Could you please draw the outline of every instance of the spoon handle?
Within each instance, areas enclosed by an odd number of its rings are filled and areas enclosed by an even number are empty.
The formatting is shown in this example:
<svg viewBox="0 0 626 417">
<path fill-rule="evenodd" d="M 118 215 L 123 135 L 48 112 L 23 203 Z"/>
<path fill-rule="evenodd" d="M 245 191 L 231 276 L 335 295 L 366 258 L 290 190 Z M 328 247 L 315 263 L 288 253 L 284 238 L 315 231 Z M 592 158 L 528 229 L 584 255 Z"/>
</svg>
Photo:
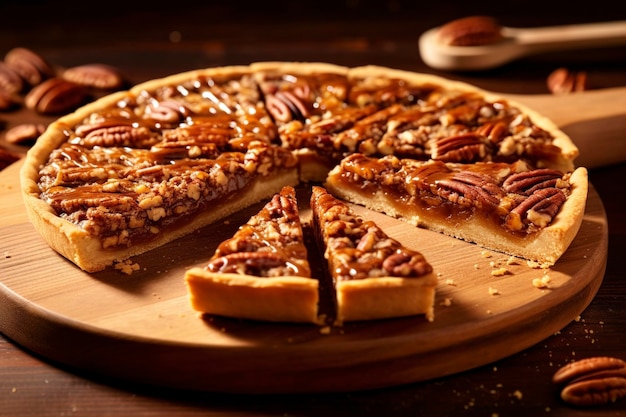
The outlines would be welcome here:
<svg viewBox="0 0 626 417">
<path fill-rule="evenodd" d="M 626 21 L 615 21 L 609 22 L 553 26 L 533 28 L 503 28 L 503 35 L 506 37 L 515 38 L 519 46 L 529 51 L 551 51 L 555 50 L 585 48 L 609 46 L 614 46 L 626 44 Z"/>
</svg>

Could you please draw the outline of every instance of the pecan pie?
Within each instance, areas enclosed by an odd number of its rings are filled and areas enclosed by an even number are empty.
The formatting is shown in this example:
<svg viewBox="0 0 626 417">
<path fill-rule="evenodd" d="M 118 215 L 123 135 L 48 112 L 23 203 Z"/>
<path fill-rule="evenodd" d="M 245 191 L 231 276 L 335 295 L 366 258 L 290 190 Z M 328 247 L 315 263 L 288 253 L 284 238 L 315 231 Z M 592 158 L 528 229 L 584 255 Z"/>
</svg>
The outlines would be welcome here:
<svg viewBox="0 0 626 417">
<path fill-rule="evenodd" d="M 192 307 L 199 312 L 231 317 L 271 321 L 302 322 L 322 323 L 323 317 L 318 316 L 318 280 L 312 277 L 294 187 L 283 187 L 269 202 L 231 237 L 220 244 L 205 268 L 193 268 L 188 270 L 185 276 Z"/>
<path fill-rule="evenodd" d="M 21 174 L 24 199 L 31 221 L 51 247 L 89 273 L 170 242 L 252 204 L 269 199 L 284 187 L 308 182 L 324 185 L 338 196 L 433 229 L 523 257 L 556 262 L 578 230 L 584 210 L 587 182 L 585 168 L 573 169 L 578 149 L 552 122 L 528 108 L 469 85 L 434 76 L 373 66 L 351 68 L 323 63 L 260 62 L 247 65 L 196 70 L 140 84 L 91 103 L 51 124 L 27 155 Z M 438 172 L 421 183 L 414 170 L 421 166 Z"/>
<path fill-rule="evenodd" d="M 348 321 L 367 320 L 424 314 L 429 321 L 433 319 L 433 305 L 437 280 L 432 267 L 420 252 L 406 247 L 396 240 L 390 237 L 373 221 L 365 219 L 358 215 L 347 205 L 330 194 L 322 187 L 314 186 L 312 191 L 311 206 L 313 217 L 313 228 L 317 236 L 319 246 L 323 248 L 336 295 L 336 323 L 342 323 Z"/>
</svg>

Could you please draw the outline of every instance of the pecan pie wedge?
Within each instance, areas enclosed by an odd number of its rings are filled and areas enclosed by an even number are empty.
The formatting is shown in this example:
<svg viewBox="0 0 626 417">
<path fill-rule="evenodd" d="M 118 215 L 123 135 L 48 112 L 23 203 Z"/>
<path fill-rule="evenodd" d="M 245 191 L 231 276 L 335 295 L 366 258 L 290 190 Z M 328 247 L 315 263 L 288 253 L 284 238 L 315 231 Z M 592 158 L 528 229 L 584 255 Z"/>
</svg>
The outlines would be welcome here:
<svg viewBox="0 0 626 417">
<path fill-rule="evenodd" d="M 406 247 L 396 240 L 390 237 L 374 222 L 357 215 L 347 204 L 331 195 L 322 187 L 314 186 L 310 202 L 313 219 L 313 227 L 318 239 L 318 244 L 323 250 L 336 295 L 336 323 L 417 315 L 423 315 L 432 322 L 434 316 L 433 306 L 437 279 L 432 267 L 421 253 Z"/>
<path fill-rule="evenodd" d="M 447 163 L 435 160 L 423 161 L 387 156 L 379 158 L 369 157 L 362 154 L 354 154 L 347 157 L 329 173 L 325 185 L 335 195 L 352 202 L 426 228 L 478 244 L 484 247 L 523 258 L 553 265 L 566 250 L 579 230 L 584 213 L 588 189 L 586 168 L 579 168 L 570 173 L 548 168 L 533 168 L 520 161 L 513 163 L 482 162 L 470 164 Z"/>
<path fill-rule="evenodd" d="M 323 319 L 318 313 L 318 280 L 312 277 L 294 187 L 285 187 L 269 201 L 269 202 L 231 237 L 220 244 L 205 268 L 196 267 L 186 271 L 185 278 L 192 307 L 199 312 L 230 317 L 269 321 L 321 323 Z"/>
</svg>

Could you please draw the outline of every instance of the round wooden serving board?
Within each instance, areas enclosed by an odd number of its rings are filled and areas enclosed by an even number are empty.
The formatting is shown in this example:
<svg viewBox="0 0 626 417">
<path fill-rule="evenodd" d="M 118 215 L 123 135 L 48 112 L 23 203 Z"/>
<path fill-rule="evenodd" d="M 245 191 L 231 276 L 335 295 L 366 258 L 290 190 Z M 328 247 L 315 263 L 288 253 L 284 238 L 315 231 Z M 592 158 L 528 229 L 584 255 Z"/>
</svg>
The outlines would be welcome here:
<svg viewBox="0 0 626 417">
<path fill-rule="evenodd" d="M 220 240 L 231 235 L 260 205 L 233 214 L 229 219 L 134 259 L 141 268 L 129 276 L 113 269 L 94 274 L 85 273 L 48 248 L 25 215 L 18 182 L 19 163 L 0 172 L 0 331 L 17 343 L 45 357 L 76 368 L 131 381 L 185 389 L 243 393 L 332 392 L 377 388 L 436 378 L 483 365 L 518 352 L 541 341 L 566 326 L 582 312 L 596 294 L 605 272 L 608 240 L 607 222 L 602 202 L 591 187 L 586 214 L 579 233 L 565 255 L 549 270 L 533 269 L 522 259 L 508 266 L 509 257 L 493 252 L 487 253 L 475 245 L 414 227 L 383 215 L 356 208 L 380 224 L 392 236 L 423 253 L 439 274 L 434 323 L 418 317 L 346 324 L 342 327 L 323 328 L 313 325 L 263 323 L 215 317 L 201 318 L 189 306 L 183 278 L 185 268 L 206 263 Z M 535 287 L 532 281 L 547 274 L 551 279 L 549 290 Z M 501 266 L 510 272 L 500 277 L 490 273 Z"/>
</svg>

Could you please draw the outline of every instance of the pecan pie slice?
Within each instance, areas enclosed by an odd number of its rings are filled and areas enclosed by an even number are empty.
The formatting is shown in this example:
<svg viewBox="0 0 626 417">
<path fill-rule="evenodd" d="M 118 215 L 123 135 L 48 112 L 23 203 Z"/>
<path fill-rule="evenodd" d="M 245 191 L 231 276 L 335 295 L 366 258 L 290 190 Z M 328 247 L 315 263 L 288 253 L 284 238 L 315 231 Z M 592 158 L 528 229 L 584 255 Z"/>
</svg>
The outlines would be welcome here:
<svg viewBox="0 0 626 417">
<path fill-rule="evenodd" d="M 588 189 L 587 169 L 579 168 L 572 172 L 564 172 L 550 168 L 535 168 L 522 161 L 513 163 L 481 162 L 470 164 L 446 163 L 438 160 L 420 161 L 389 156 L 379 158 L 369 157 L 362 154 L 354 154 L 347 157 L 329 173 L 325 185 L 336 196 L 420 226 L 475 243 L 487 248 L 547 264 L 554 264 L 566 250 L 579 230 L 584 213 Z"/>
<path fill-rule="evenodd" d="M 320 247 L 324 248 L 324 253 L 335 290 L 337 303 L 336 322 L 368 320 L 425 314 L 427 319 L 432 321 L 434 317 L 433 305 L 437 280 L 432 267 L 421 253 L 406 247 L 386 234 L 375 222 L 367 220 L 358 215 L 347 205 L 330 194 L 322 187 L 314 186 L 310 202 L 313 219 L 313 225 Z"/>
<path fill-rule="evenodd" d="M 269 321 L 322 323 L 323 318 L 318 315 L 318 279 L 312 278 L 294 187 L 285 187 L 256 214 L 231 237 L 220 244 L 205 268 L 196 267 L 186 271 L 185 278 L 192 307 L 199 312 L 230 317 Z"/>
</svg>

